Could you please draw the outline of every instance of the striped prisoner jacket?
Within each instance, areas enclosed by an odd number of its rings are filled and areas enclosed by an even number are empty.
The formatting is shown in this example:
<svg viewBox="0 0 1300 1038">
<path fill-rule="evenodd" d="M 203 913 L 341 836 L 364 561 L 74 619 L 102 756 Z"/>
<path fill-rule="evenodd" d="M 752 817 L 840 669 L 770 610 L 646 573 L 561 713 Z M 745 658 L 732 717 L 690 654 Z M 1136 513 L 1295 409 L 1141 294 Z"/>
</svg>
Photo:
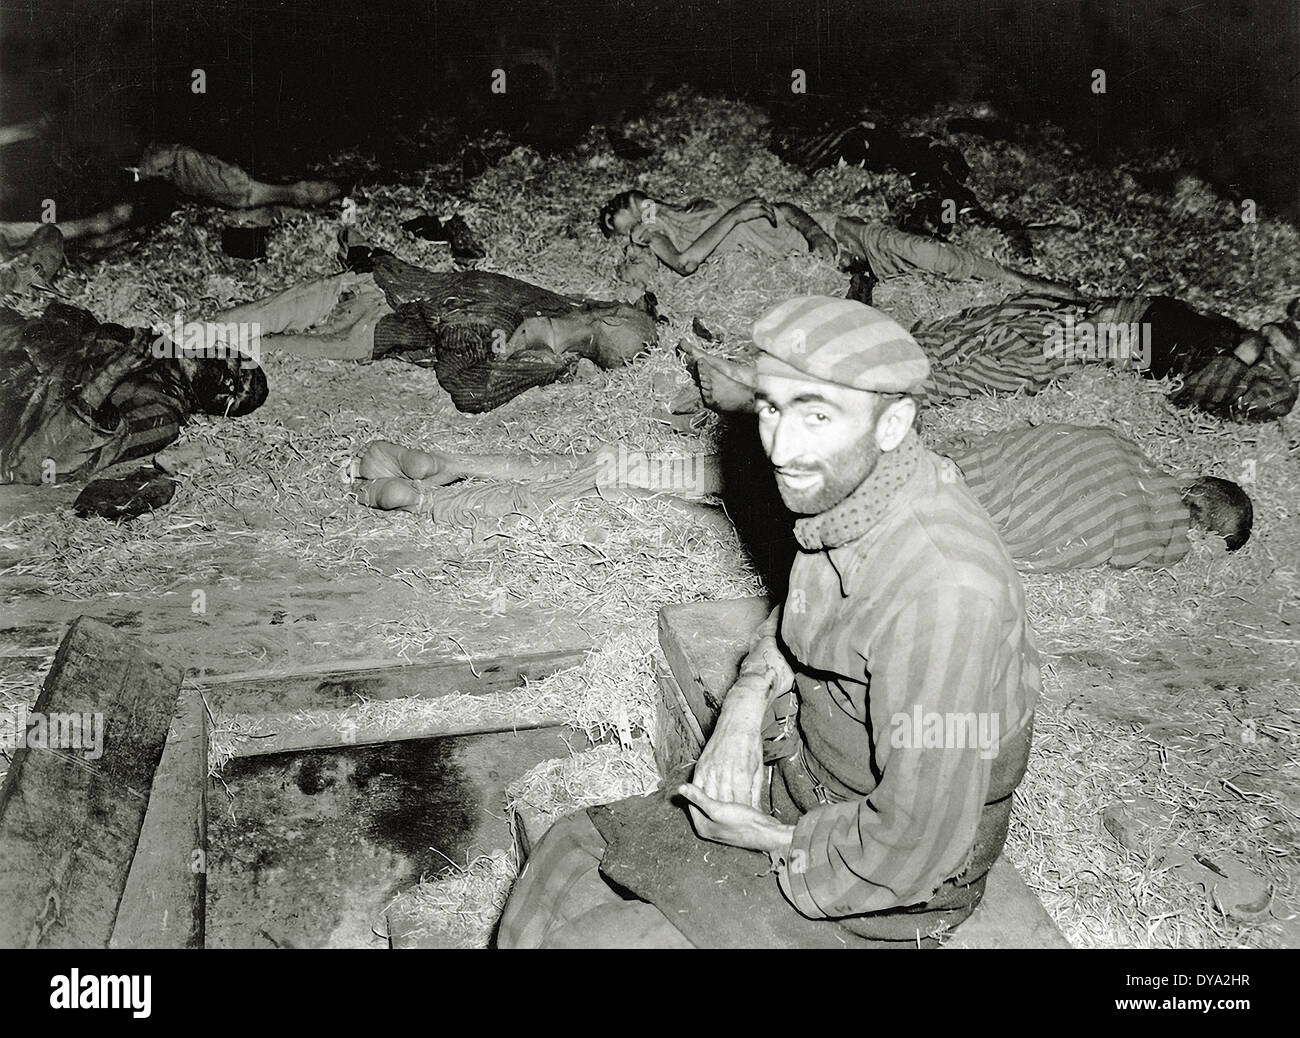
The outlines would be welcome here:
<svg viewBox="0 0 1300 1038">
<path fill-rule="evenodd" d="M 783 892 L 803 915 L 815 918 L 846 917 L 926 904 L 954 880 L 982 878 L 1002 847 L 1012 791 L 1022 777 L 1035 703 L 1040 691 L 1039 661 L 1027 619 L 1020 577 L 986 515 L 950 464 L 923 448 L 913 431 L 846 500 L 824 514 L 799 520 L 795 529 L 801 548 L 792 568 L 786 601 L 769 617 L 765 631 L 779 634 L 796 668 L 798 747 L 793 764 L 812 781 L 787 784 L 798 816 L 790 856 L 778 875 Z M 960 723 L 969 714 L 983 730 L 965 732 L 945 747 L 926 746 L 916 720 Z M 982 891 L 982 884 L 964 905 L 963 919 Z"/>
<path fill-rule="evenodd" d="M 1195 407 L 1231 421 L 1265 421 L 1286 415 L 1297 401 L 1298 389 L 1281 354 L 1270 350 L 1250 366 L 1232 354 L 1248 332 L 1225 316 L 1199 313 L 1175 298 L 1135 296 L 1080 304 L 1026 292 L 993 304 L 969 308 L 941 320 L 914 325 L 910 332 L 931 361 L 931 374 L 924 387 L 931 401 L 1021 391 L 1034 394 L 1056 378 L 1066 377 L 1081 364 L 1095 360 L 1152 377 L 1181 376 L 1185 384 L 1169 398 L 1178 407 Z M 1118 341 L 1096 345 L 1071 333 L 1084 326 L 1134 333 Z M 1284 331 L 1295 323 L 1269 326 Z"/>
</svg>

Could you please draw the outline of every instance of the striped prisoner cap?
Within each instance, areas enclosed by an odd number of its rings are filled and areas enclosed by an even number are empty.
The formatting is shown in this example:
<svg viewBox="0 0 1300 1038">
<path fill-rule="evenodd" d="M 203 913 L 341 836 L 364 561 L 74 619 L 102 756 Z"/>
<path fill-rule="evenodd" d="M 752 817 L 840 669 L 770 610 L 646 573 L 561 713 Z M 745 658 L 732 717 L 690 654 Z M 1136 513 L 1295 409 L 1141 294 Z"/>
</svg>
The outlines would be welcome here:
<svg viewBox="0 0 1300 1038">
<path fill-rule="evenodd" d="M 856 301 L 824 296 L 795 297 L 773 307 L 753 325 L 752 338 L 760 353 L 757 363 L 758 374 L 817 380 L 860 390 L 891 393 L 920 393 L 930 370 L 928 359 L 909 333 L 899 324 L 879 310 Z"/>
</svg>

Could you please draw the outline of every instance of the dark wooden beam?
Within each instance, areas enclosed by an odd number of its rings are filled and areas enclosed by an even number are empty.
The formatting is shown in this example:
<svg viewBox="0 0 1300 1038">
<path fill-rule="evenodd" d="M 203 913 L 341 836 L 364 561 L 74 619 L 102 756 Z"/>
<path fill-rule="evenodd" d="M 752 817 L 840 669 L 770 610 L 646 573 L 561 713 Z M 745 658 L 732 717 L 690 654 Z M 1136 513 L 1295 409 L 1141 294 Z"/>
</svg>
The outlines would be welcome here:
<svg viewBox="0 0 1300 1038">
<path fill-rule="evenodd" d="M 36 725 L 25 735 L 28 744 L 17 749 L 0 791 L 0 947 L 105 948 L 111 936 L 182 681 L 181 666 L 150 654 L 133 639 L 89 618 L 80 618 L 69 628 L 30 716 Z M 102 754 L 96 757 L 83 729 L 80 749 L 65 736 L 58 748 L 35 744 L 37 733 L 51 715 L 78 715 L 92 724 L 101 721 Z"/>
</svg>

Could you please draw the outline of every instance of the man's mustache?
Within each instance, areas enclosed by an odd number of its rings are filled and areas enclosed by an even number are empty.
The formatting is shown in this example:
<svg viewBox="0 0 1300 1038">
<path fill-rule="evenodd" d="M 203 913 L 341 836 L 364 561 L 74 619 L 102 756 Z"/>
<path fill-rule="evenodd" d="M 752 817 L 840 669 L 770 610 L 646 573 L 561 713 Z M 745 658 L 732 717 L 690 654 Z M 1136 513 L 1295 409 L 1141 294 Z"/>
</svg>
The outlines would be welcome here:
<svg viewBox="0 0 1300 1038">
<path fill-rule="evenodd" d="M 825 474 L 827 468 L 824 463 L 814 463 L 808 462 L 797 465 L 788 465 L 773 468 L 776 474 L 782 476 L 800 476 L 816 474 Z"/>
</svg>

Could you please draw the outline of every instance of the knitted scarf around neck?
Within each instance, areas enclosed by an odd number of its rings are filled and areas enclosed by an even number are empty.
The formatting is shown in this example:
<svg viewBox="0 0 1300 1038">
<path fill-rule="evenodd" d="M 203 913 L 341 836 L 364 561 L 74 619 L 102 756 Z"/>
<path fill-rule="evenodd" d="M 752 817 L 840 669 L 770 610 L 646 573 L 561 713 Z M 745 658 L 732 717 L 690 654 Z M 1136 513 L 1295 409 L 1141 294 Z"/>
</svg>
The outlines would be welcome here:
<svg viewBox="0 0 1300 1038">
<path fill-rule="evenodd" d="M 876 467 L 866 479 L 843 500 L 825 512 L 797 520 L 794 527 L 796 539 L 804 550 L 811 551 L 840 547 L 859 538 L 878 522 L 900 489 L 916 469 L 924 448 L 913 429 L 897 448 L 881 455 Z"/>
</svg>

